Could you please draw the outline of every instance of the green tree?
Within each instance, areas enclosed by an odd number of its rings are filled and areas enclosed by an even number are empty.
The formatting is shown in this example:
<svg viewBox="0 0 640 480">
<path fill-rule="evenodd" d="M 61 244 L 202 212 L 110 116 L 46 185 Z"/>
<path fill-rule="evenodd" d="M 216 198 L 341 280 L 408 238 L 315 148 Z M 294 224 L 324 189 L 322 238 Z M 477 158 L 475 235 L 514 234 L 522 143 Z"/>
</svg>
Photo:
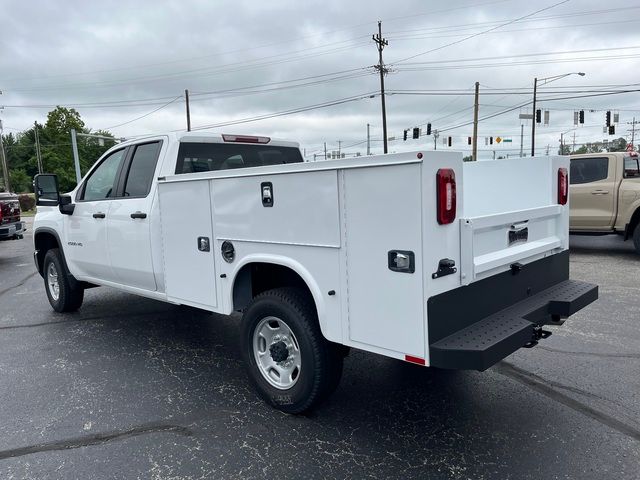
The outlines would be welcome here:
<svg viewBox="0 0 640 480">
<path fill-rule="evenodd" d="M 57 174 L 61 191 L 68 191 L 74 188 L 76 184 L 76 179 L 70 135 L 71 129 L 75 129 L 79 133 L 91 133 L 76 110 L 58 106 L 48 114 L 44 124 L 36 124 L 31 128 L 16 135 L 10 134 L 3 136 L 11 178 L 17 179 L 12 182 L 12 189 L 17 192 L 32 190 L 30 179 L 38 173 L 38 169 L 35 146 L 35 129 L 38 129 L 43 168 L 45 172 Z M 114 139 L 101 142 L 97 139 L 88 137 L 78 137 L 77 141 L 82 175 L 86 172 L 105 151 L 116 143 Z M 99 135 L 113 137 L 112 133 L 105 131 L 98 131 Z"/>
</svg>

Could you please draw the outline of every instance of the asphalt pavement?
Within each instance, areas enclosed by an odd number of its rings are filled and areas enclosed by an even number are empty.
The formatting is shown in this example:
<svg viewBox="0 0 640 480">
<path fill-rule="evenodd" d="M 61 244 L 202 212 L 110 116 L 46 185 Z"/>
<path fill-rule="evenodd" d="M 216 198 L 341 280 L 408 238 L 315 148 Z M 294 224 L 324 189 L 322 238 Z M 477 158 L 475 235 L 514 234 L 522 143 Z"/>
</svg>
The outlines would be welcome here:
<svg viewBox="0 0 640 480">
<path fill-rule="evenodd" d="M 522 349 L 486 372 L 452 372 L 425 368 L 358 351 L 346 358 L 343 380 L 332 398 L 308 416 L 289 416 L 272 409 L 259 400 L 249 386 L 238 351 L 238 317 L 225 317 L 145 299 L 104 287 L 87 290 L 82 310 L 73 314 L 56 314 L 50 307 L 32 260 L 31 227 L 23 240 L 0 242 L 0 479 L 97 478 L 186 479 L 215 478 L 404 478 L 514 478 L 639 479 L 640 471 L 640 260 L 629 243 L 615 237 L 571 237 L 571 278 L 600 284 L 600 299 L 571 318 L 535 349 Z"/>
</svg>

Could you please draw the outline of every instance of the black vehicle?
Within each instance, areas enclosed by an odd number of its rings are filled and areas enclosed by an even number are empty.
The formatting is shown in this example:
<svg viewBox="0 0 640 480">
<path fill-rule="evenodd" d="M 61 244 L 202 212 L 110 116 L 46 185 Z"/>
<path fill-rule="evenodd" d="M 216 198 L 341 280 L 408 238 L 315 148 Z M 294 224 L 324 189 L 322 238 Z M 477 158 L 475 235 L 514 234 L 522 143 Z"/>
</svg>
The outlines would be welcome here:
<svg viewBox="0 0 640 480">
<path fill-rule="evenodd" d="M 0 239 L 6 239 L 10 238 L 15 239 L 21 239 L 25 230 L 25 224 L 20 217 L 21 212 L 17 195 L 7 192 L 0 192 Z"/>
</svg>

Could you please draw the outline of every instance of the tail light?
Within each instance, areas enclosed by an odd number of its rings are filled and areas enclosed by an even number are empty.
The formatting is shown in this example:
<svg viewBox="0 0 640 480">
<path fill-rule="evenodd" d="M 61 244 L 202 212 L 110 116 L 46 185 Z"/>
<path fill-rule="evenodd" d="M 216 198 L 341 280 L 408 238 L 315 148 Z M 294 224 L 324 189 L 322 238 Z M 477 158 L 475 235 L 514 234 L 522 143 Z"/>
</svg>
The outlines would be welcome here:
<svg viewBox="0 0 640 480">
<path fill-rule="evenodd" d="M 568 197 L 569 184 L 568 177 L 568 173 L 566 168 L 558 168 L 558 192 L 557 194 L 558 198 L 557 200 L 559 205 L 566 205 Z"/>
<path fill-rule="evenodd" d="M 437 184 L 437 219 L 439 224 L 450 224 L 455 220 L 456 214 L 456 189 L 455 174 L 454 169 L 447 168 L 443 169 L 439 169 L 436 174 Z"/>
</svg>

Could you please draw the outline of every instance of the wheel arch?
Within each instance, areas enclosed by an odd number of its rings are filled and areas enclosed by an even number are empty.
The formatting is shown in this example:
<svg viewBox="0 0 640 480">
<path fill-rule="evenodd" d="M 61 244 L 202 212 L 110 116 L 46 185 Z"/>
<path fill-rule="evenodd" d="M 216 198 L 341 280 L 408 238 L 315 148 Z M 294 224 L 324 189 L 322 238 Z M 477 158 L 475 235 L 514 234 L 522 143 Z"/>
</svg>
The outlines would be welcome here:
<svg viewBox="0 0 640 480">
<path fill-rule="evenodd" d="M 60 239 L 58 233 L 53 229 L 45 227 L 40 227 L 35 230 L 34 235 L 34 246 L 35 250 L 34 254 L 36 266 L 39 274 L 43 276 L 44 259 L 47 252 L 48 251 L 54 248 L 58 248 L 66 265 L 66 260 Z"/>
<path fill-rule="evenodd" d="M 640 204 L 637 204 L 635 210 L 630 219 L 628 224 L 626 226 L 625 230 L 624 239 L 626 240 L 632 237 L 635 229 L 640 222 Z"/>
<path fill-rule="evenodd" d="M 232 310 L 242 310 L 247 306 L 254 296 L 269 289 L 287 286 L 292 286 L 304 288 L 310 293 L 314 303 L 322 333 L 326 337 L 325 305 L 320 288 L 317 282 L 308 270 L 298 262 L 288 257 L 272 255 L 265 256 L 261 255 L 251 255 L 244 258 L 235 268 L 232 276 L 231 287 L 228 293 L 227 301 Z"/>
</svg>

